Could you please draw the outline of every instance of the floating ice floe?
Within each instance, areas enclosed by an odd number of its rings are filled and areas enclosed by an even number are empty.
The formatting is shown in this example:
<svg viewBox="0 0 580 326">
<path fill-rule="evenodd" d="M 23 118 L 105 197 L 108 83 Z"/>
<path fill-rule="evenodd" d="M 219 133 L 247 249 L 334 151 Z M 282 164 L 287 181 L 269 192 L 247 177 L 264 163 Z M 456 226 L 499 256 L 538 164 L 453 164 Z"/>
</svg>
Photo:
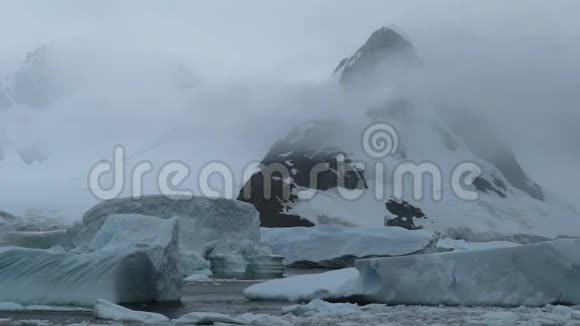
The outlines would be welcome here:
<svg viewBox="0 0 580 326">
<path fill-rule="evenodd" d="M 565 239 L 536 244 L 495 248 L 484 250 L 472 250 L 397 257 L 358 259 L 353 268 L 312 275 L 305 275 L 267 282 L 251 286 L 244 291 L 246 297 L 255 300 L 307 301 L 317 299 L 328 299 L 353 298 L 366 302 L 418 305 L 529 306 L 542 306 L 555 303 L 580 304 L 580 240 Z"/>
<path fill-rule="evenodd" d="M 0 227 L 4 232 L 13 231 L 33 231 L 37 232 L 48 231 L 63 230 L 69 227 L 71 225 L 63 220 L 44 216 L 44 212 L 36 212 L 27 216 L 22 217 L 13 215 L 4 211 L 0 211 Z"/>
<path fill-rule="evenodd" d="M 298 316 L 322 316 L 331 315 L 335 316 L 342 315 L 359 314 L 363 312 L 360 307 L 355 304 L 343 303 L 329 303 L 318 299 L 312 301 L 307 304 L 301 305 L 295 305 L 282 308 L 282 313 L 289 313 Z"/>
<path fill-rule="evenodd" d="M 211 279 L 209 278 L 211 274 L 212 273 L 207 274 L 199 273 L 195 273 L 188 276 L 183 279 L 184 282 L 207 282 Z"/>
<path fill-rule="evenodd" d="M 170 319 L 163 315 L 157 313 L 138 311 L 128 309 L 108 301 L 99 299 L 96 302 L 94 309 L 94 318 L 98 319 L 115 321 L 136 322 L 140 322 L 150 324 L 158 324 L 169 323 Z"/>
<path fill-rule="evenodd" d="M 14 231 L 0 232 L 0 247 L 10 246 L 37 249 L 48 249 L 56 246 L 71 247 L 72 245 L 69 238 L 67 230 L 55 230 L 51 231 Z"/>
<path fill-rule="evenodd" d="M 239 316 L 238 318 L 246 323 L 246 324 L 254 326 L 291 326 L 296 325 L 279 317 L 265 314 L 258 314 L 246 313 Z"/>
<path fill-rule="evenodd" d="M 225 242 L 233 242 L 245 240 L 256 243 L 260 241 L 259 220 L 258 213 L 252 205 L 243 202 L 221 198 L 215 199 L 203 197 L 173 197 L 152 195 L 139 198 L 124 198 L 105 201 L 97 205 L 84 214 L 82 220 L 82 225 L 77 225 L 76 228 L 82 230 L 74 239 L 77 244 L 84 244 L 86 238 L 90 238 L 99 230 L 105 218 L 112 214 L 138 214 L 154 216 L 164 219 L 175 217 L 179 218 L 180 228 L 180 248 L 185 275 L 190 275 L 199 270 L 200 265 L 205 265 L 197 258 L 205 257 L 206 253 L 219 244 Z"/>
<path fill-rule="evenodd" d="M 178 248 L 178 220 L 136 215 L 113 215 L 104 219 L 100 229 L 87 241 L 88 245 L 77 253 L 61 251 L 10 247 L 0 248 L 0 301 L 7 301 L 25 305 L 59 305 L 90 306 L 99 298 L 118 303 L 162 301 L 178 301 L 181 295 L 182 276 Z"/>
<path fill-rule="evenodd" d="M 273 255 L 269 248 L 247 240 L 234 241 L 220 243 L 216 247 L 212 249 L 208 256 L 211 263 L 212 272 L 214 277 L 221 278 L 263 279 L 282 277 L 285 271 L 285 267 L 283 263 L 284 256 Z"/>
<path fill-rule="evenodd" d="M 297 302 L 306 302 L 317 299 L 331 299 L 349 296 L 357 291 L 358 283 L 359 273 L 355 267 L 317 274 L 296 276 L 283 279 L 273 280 L 251 286 L 244 290 L 244 295 L 248 298 L 254 300 L 267 300 Z"/>
<path fill-rule="evenodd" d="M 518 246 L 521 244 L 507 241 L 500 241 L 478 242 L 467 242 L 464 240 L 458 240 L 446 238 L 444 239 L 439 239 L 437 242 L 437 248 L 444 251 L 456 251 L 475 250 L 479 250 L 512 247 Z"/>
<path fill-rule="evenodd" d="M 196 278 L 196 275 L 203 275 L 206 279 L 212 275 L 211 267 L 209 261 L 203 257 L 201 253 L 193 251 L 185 251 L 180 249 L 181 263 L 182 261 L 182 268 L 184 272 L 184 276 L 188 277 Z"/>
<path fill-rule="evenodd" d="M 302 265 L 318 267 L 335 268 L 352 267 L 355 259 L 369 257 L 400 256 L 427 252 L 434 250 L 437 237 L 432 231 L 420 230 L 411 231 L 398 227 L 349 227 L 334 225 L 321 225 L 316 227 L 276 228 L 261 228 L 261 235 L 262 243 L 271 248 L 274 253 L 285 257 L 285 264 L 290 265 Z"/>
<path fill-rule="evenodd" d="M 367 259 L 356 261 L 356 267 L 360 272 L 360 285 L 359 294 L 363 295 L 367 301 L 393 304 L 448 305 L 541 306 L 554 303 L 580 304 L 580 240 L 565 239 L 537 244 L 503 248 L 400 257 Z"/>
<path fill-rule="evenodd" d="M 88 308 L 65 306 L 55 306 L 35 305 L 25 306 L 18 304 L 10 302 L 0 302 L 0 311 L 48 311 L 54 312 L 57 311 L 61 312 L 82 311 L 92 311 Z"/>
<path fill-rule="evenodd" d="M 246 322 L 240 319 L 235 318 L 228 315 L 219 313 L 203 312 L 193 312 L 172 320 L 173 323 L 177 324 L 200 325 L 212 325 L 215 323 L 222 323 L 242 325 L 246 324 Z"/>
<path fill-rule="evenodd" d="M 266 326 L 292 326 L 293 324 L 279 317 L 270 315 L 262 314 L 245 313 L 237 317 L 233 317 L 227 314 L 208 312 L 193 312 L 172 320 L 172 323 L 176 324 L 199 325 L 218 325 L 216 324 L 239 325 Z"/>
</svg>

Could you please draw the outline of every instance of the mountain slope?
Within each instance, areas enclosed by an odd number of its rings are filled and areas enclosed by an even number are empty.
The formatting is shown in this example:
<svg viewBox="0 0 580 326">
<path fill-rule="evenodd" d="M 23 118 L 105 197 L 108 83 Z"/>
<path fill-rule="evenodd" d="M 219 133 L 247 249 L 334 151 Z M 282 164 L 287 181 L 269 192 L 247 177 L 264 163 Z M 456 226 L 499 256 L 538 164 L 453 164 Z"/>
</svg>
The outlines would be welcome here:
<svg viewBox="0 0 580 326">
<path fill-rule="evenodd" d="M 346 91 L 352 87 L 371 88 L 374 82 L 395 91 L 385 92 L 371 107 L 353 110 L 360 113 L 359 118 L 346 121 L 314 121 L 297 127 L 287 135 L 276 141 L 262 162 L 264 169 L 253 176 L 240 191 L 239 199 L 252 203 L 260 211 L 263 226 L 274 227 L 326 224 L 403 226 L 410 229 L 425 228 L 436 230 L 451 236 L 476 240 L 515 237 L 573 235 L 580 233 L 569 227 L 579 223 L 578 213 L 548 194 L 526 174 L 513 152 L 499 140 L 486 134 L 484 122 L 473 116 L 469 124 L 456 123 L 466 119 L 438 110 L 424 108 L 425 104 L 415 100 L 407 94 L 397 94 L 396 79 L 408 68 L 420 68 L 419 62 L 411 44 L 391 29 L 381 28 L 372 34 L 368 41 L 352 57 L 342 60 L 335 72 Z M 478 196 L 475 200 L 467 200 L 458 195 L 451 178 L 466 161 L 479 168 L 482 172 L 469 183 L 462 174 L 459 180 L 468 183 L 461 189 Z M 427 162 L 439 172 L 436 177 L 422 182 L 420 190 L 411 177 L 398 178 L 397 171 L 410 163 L 416 167 Z M 384 139 L 362 137 L 374 126 L 389 126 L 398 142 L 394 151 L 381 156 L 369 151 L 369 147 L 385 145 L 393 141 L 393 135 L 384 135 Z M 313 175 L 313 166 L 324 170 Z M 417 196 L 414 191 L 419 189 L 423 196 Z M 376 78 L 387 75 L 387 79 Z"/>
</svg>

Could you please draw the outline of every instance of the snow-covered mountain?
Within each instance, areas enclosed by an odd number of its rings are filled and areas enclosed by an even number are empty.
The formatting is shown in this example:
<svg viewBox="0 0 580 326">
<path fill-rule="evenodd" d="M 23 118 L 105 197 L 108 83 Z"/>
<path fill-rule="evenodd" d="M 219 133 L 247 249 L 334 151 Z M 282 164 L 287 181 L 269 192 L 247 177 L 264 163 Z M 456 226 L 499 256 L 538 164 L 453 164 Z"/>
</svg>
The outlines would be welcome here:
<svg viewBox="0 0 580 326">
<path fill-rule="evenodd" d="M 386 77 L 395 70 L 403 70 L 414 67 L 420 62 L 413 45 L 393 29 L 382 27 L 371 34 L 368 40 L 352 56 L 342 59 L 333 72 L 338 75 L 342 83 L 363 83 L 370 80 L 375 76 Z"/>
<path fill-rule="evenodd" d="M 27 54 L 23 63 L 17 71 L 1 82 L 0 93 L 0 108 L 8 108 L 14 105 L 22 105 L 34 108 L 42 108 L 48 106 L 56 99 L 59 92 L 57 92 L 58 84 L 55 79 L 55 74 L 51 73 L 49 61 L 49 46 L 45 45 L 32 51 Z"/>
<path fill-rule="evenodd" d="M 373 33 L 366 43 L 352 56 L 341 61 L 335 73 L 345 92 L 372 90 L 373 104 L 369 107 L 354 107 L 352 111 L 359 118 L 318 120 L 298 126 L 291 132 L 275 142 L 262 161 L 263 169 L 252 176 L 240 191 L 239 199 L 252 203 L 260 212 L 263 227 L 309 226 L 321 224 L 372 225 L 396 225 L 412 229 L 423 228 L 440 231 L 449 236 L 474 240 L 536 236 L 551 237 L 580 234 L 579 228 L 570 227 L 580 222 L 578 213 L 543 189 L 528 176 L 512 150 L 490 132 L 483 119 L 438 103 L 431 105 L 415 99 L 411 93 L 397 89 L 397 80 L 412 70 L 420 70 L 422 66 L 412 44 L 392 29 L 383 27 Z M 409 163 L 417 165 L 428 163 L 440 172 L 440 180 L 429 179 L 423 182 L 423 198 L 417 198 L 412 177 L 399 179 L 395 171 Z M 464 172 L 458 180 L 470 184 L 463 188 L 478 195 L 476 200 L 461 199 L 451 181 L 459 167 L 477 166 L 482 172 L 468 183 Z M 394 150 L 384 155 L 375 155 L 373 147 L 388 146 L 390 141 Z M 385 138 L 376 138 L 372 132 L 387 126 Z M 316 175 L 311 171 L 324 166 Z M 396 193 L 403 198 L 393 198 Z"/>
</svg>

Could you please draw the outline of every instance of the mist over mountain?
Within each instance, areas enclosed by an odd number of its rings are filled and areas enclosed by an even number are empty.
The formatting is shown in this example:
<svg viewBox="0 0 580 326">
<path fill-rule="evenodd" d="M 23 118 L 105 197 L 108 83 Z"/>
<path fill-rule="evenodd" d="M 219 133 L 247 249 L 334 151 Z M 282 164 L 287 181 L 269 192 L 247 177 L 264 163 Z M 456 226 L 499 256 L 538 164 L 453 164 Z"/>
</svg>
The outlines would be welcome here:
<svg viewBox="0 0 580 326">
<path fill-rule="evenodd" d="M 509 184 L 537 199 L 558 197 L 572 206 L 577 204 L 576 185 L 580 180 L 576 168 L 580 155 L 576 149 L 579 94 L 575 89 L 580 85 L 577 38 L 576 1 L 561 1 L 548 8 L 536 0 L 520 5 L 494 1 L 468 8 L 455 0 L 436 5 L 425 1 L 418 5 L 384 2 L 371 2 L 355 6 L 340 2 L 320 1 L 307 4 L 276 4 L 249 1 L 246 5 L 229 3 L 227 12 L 218 4 L 201 5 L 184 2 L 164 5 L 105 2 L 87 5 L 70 2 L 60 7 L 36 4 L 37 11 L 30 12 L 24 4 L 9 4 L 0 14 L 1 34 L 5 51 L 0 59 L 0 152 L 1 208 L 16 215 L 29 208 L 58 209 L 66 217 L 75 218 L 97 200 L 87 191 L 87 173 L 99 160 L 110 160 L 114 146 L 120 144 L 127 148 L 129 169 L 143 159 L 153 161 L 156 171 L 168 160 L 182 160 L 190 165 L 193 176 L 209 161 L 225 161 L 238 174 L 234 197 L 245 182 L 240 172 L 249 162 L 262 161 L 274 143 L 292 132 L 295 127 L 317 120 L 331 120 L 362 125 L 366 110 L 387 99 L 386 84 L 396 79 L 397 97 L 410 99 L 417 116 L 445 113 L 457 118 L 452 133 L 478 136 L 462 140 L 499 169 Z M 373 53 L 375 42 L 365 43 L 376 32 L 377 39 L 392 39 L 392 46 L 377 49 L 379 53 L 395 49 L 397 60 L 391 67 L 375 66 L 376 56 L 359 53 Z M 364 87 L 346 85 L 360 70 L 365 77 Z M 147 192 L 155 192 L 155 178 L 148 178 L 145 185 Z M 198 190 L 195 178 L 190 178 L 182 187 Z M 224 20 L 220 22 L 207 18 L 218 13 Z M 488 21 L 489 14 L 496 18 L 494 24 Z M 16 37 L 14 28 L 24 31 Z M 378 74 L 369 78 L 367 70 Z M 475 116 L 476 123 L 465 123 Z M 494 147 L 487 146 L 492 136 Z"/>
</svg>

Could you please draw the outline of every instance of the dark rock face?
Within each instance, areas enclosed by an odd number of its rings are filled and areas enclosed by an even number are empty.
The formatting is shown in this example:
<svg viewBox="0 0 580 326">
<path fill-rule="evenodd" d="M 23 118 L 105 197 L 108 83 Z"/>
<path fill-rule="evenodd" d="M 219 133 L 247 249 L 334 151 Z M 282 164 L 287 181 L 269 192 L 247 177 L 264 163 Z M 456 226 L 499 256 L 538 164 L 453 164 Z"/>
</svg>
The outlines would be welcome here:
<svg viewBox="0 0 580 326">
<path fill-rule="evenodd" d="M 499 190 L 498 187 L 502 187 L 505 192 L 505 187 L 502 182 L 498 179 L 494 179 L 494 184 L 493 184 L 484 178 L 482 177 L 478 177 L 473 180 L 473 185 L 478 191 L 486 193 L 490 192 L 494 192 L 499 196 L 502 198 L 506 198 L 506 197 L 505 193 Z M 496 186 L 493 185 L 495 184 Z"/>
<path fill-rule="evenodd" d="M 407 202 L 396 198 L 392 197 L 385 204 L 388 211 L 396 217 L 389 218 L 388 215 L 385 219 L 385 226 L 395 226 L 404 228 L 409 230 L 413 230 L 422 229 L 422 226 L 417 226 L 415 223 L 415 219 L 425 219 L 427 218 L 420 208 L 413 206 Z"/>
<path fill-rule="evenodd" d="M 261 170 L 254 174 L 243 187 L 237 199 L 253 204 L 260 213 L 262 227 L 279 227 L 314 226 L 313 223 L 299 216 L 286 213 L 293 204 L 300 200 L 297 194 L 298 189 L 328 190 L 339 187 L 347 189 L 363 189 L 367 187 L 364 172 L 353 165 L 351 159 L 339 149 L 328 146 L 321 146 L 316 144 L 316 140 L 324 139 L 321 134 L 332 123 L 319 121 L 305 128 L 297 128 L 285 138 L 275 143 L 261 163 Z"/>
<path fill-rule="evenodd" d="M 392 63 L 401 66 L 415 66 L 419 61 L 412 44 L 395 31 L 386 27 L 382 27 L 374 32 L 372 34 L 364 45 L 352 56 L 341 61 L 333 73 L 340 73 L 340 79 L 342 83 L 349 83 L 353 81 L 363 79 L 374 73 L 380 65 L 387 63 Z"/>
</svg>

